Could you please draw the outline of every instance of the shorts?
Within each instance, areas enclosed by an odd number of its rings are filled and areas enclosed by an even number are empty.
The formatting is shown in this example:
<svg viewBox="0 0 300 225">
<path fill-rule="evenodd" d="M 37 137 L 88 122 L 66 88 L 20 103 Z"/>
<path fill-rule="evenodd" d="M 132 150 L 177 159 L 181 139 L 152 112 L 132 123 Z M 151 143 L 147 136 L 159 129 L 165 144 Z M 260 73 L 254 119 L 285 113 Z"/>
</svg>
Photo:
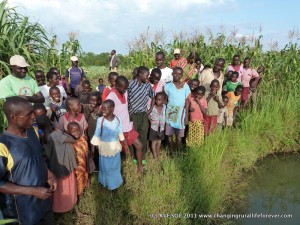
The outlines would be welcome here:
<svg viewBox="0 0 300 225">
<path fill-rule="evenodd" d="M 250 92 L 249 87 L 244 87 L 241 98 L 242 101 L 247 101 L 249 98 L 249 94 Z"/>
<path fill-rule="evenodd" d="M 123 132 L 124 136 L 125 139 L 129 147 L 130 146 L 134 143 L 134 141 L 139 137 L 139 133 L 132 127 L 132 128 L 133 129 L 128 132 Z"/>
<path fill-rule="evenodd" d="M 150 128 L 149 132 L 149 136 L 148 140 L 151 141 L 160 140 L 164 140 L 165 136 L 164 132 L 165 132 L 164 130 L 159 132 L 160 131 L 156 131 Z"/>
<path fill-rule="evenodd" d="M 183 138 L 185 134 L 184 131 L 186 129 L 179 129 L 171 127 L 170 124 L 166 123 L 165 129 L 165 133 L 167 136 L 171 136 L 175 134 L 177 136 L 182 138 L 182 136 Z"/>
</svg>

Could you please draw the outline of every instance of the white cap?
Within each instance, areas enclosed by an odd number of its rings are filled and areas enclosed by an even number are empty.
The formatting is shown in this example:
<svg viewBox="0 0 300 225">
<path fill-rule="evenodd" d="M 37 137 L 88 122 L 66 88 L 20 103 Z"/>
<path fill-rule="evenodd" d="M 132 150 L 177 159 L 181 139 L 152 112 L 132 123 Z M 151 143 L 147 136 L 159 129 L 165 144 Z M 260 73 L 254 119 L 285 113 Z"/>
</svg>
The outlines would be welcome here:
<svg viewBox="0 0 300 225">
<path fill-rule="evenodd" d="M 70 61 L 78 61 L 78 57 L 74 56 L 73 55 L 70 59 L 72 60 Z"/>
<path fill-rule="evenodd" d="M 15 55 L 11 57 L 10 60 L 10 65 L 12 65 L 13 67 L 13 65 L 21 67 L 26 67 L 30 66 L 26 61 L 24 57 L 19 55 Z"/>
<path fill-rule="evenodd" d="M 175 49 L 174 52 L 174 54 L 180 54 L 180 49 Z"/>
</svg>

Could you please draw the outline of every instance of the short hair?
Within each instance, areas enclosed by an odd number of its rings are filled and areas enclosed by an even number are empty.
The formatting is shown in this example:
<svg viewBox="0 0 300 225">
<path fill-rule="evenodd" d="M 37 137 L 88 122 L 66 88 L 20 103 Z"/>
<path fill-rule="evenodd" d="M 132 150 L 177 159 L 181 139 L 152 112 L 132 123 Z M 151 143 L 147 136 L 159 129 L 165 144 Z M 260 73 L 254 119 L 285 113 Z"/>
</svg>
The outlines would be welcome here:
<svg viewBox="0 0 300 225">
<path fill-rule="evenodd" d="M 7 97 L 6 100 L 3 105 L 3 109 L 4 113 L 6 116 L 9 121 L 9 118 L 12 113 L 19 113 L 19 111 L 23 111 L 17 106 L 26 105 L 31 105 L 27 100 L 21 97 L 17 96 L 13 96 L 11 97 Z"/>
<path fill-rule="evenodd" d="M 69 108 L 71 104 L 71 103 L 75 101 L 79 101 L 79 99 L 74 97 L 67 97 L 65 101 L 65 102 L 67 109 L 71 109 Z"/>
<path fill-rule="evenodd" d="M 33 106 L 33 110 L 35 111 L 41 109 L 46 111 L 46 108 L 44 104 L 40 103 L 35 103 Z"/>
<path fill-rule="evenodd" d="M 225 63 L 225 59 L 220 57 L 221 58 L 217 58 L 215 62 L 215 64 L 219 62 L 221 62 Z"/>
<path fill-rule="evenodd" d="M 155 55 L 155 56 L 162 55 L 164 57 L 165 57 L 165 53 L 162 51 L 158 51 Z"/>
<path fill-rule="evenodd" d="M 211 68 L 211 65 L 207 64 L 205 65 L 204 66 L 203 70 L 208 69 L 206 68 Z"/>
<path fill-rule="evenodd" d="M 195 59 L 195 62 L 199 62 L 198 61 L 202 62 L 202 59 L 199 57 Z"/>
<path fill-rule="evenodd" d="M 49 71 L 46 75 L 47 81 L 48 81 L 54 77 L 52 76 L 57 76 L 58 74 L 57 73 L 53 71 Z"/>
<path fill-rule="evenodd" d="M 197 82 L 199 86 L 200 82 L 197 78 L 195 78 L 191 80 L 190 83 L 195 82 Z"/>
<path fill-rule="evenodd" d="M 229 100 L 228 96 L 224 95 L 222 97 L 223 101 L 224 99 L 228 99 Z"/>
<path fill-rule="evenodd" d="M 58 71 L 60 70 L 56 67 L 52 67 L 48 70 L 51 71 Z"/>
<path fill-rule="evenodd" d="M 152 68 L 151 74 L 154 73 L 158 73 L 161 77 L 162 73 L 161 70 L 158 68 L 154 68 L 153 70 Z"/>
<path fill-rule="evenodd" d="M 157 94 L 156 92 L 155 99 L 159 96 L 161 96 L 165 99 L 166 99 L 166 95 L 165 92 L 158 92 Z"/>
<path fill-rule="evenodd" d="M 112 52 L 116 53 L 116 50 L 113 49 Z"/>
<path fill-rule="evenodd" d="M 206 88 L 203 86 L 199 86 L 197 87 L 192 91 L 195 93 L 200 91 L 204 93 L 206 92 Z"/>
<path fill-rule="evenodd" d="M 215 79 L 213 81 L 212 79 L 210 86 L 213 86 L 211 85 L 216 84 L 220 85 L 220 84 L 219 80 Z"/>
<path fill-rule="evenodd" d="M 118 76 L 116 80 L 116 85 L 120 86 L 122 84 L 128 85 L 129 84 L 128 79 L 124 76 Z"/>
<path fill-rule="evenodd" d="M 49 89 L 49 93 L 54 90 L 56 90 L 60 92 L 60 89 L 56 86 L 54 86 Z"/>
<path fill-rule="evenodd" d="M 102 80 L 103 81 L 105 80 L 103 78 L 99 78 L 98 81 Z"/>
<path fill-rule="evenodd" d="M 77 122 L 73 121 L 69 123 L 68 122 L 67 129 L 67 130 L 71 127 L 77 126 L 81 131 L 80 126 Z"/>
<path fill-rule="evenodd" d="M 101 95 L 99 91 L 93 91 L 88 94 L 88 98 L 89 100 L 92 96 L 93 97 L 101 98 Z"/>
<path fill-rule="evenodd" d="M 34 74 L 36 75 L 38 73 L 42 73 L 44 76 L 44 71 L 42 70 L 36 70 Z"/>
<path fill-rule="evenodd" d="M 183 73 L 183 69 L 182 68 L 177 66 L 177 67 L 172 68 L 174 73 L 175 70 L 181 70 Z"/>
<path fill-rule="evenodd" d="M 232 76 L 236 76 L 239 77 L 239 73 L 236 71 L 232 71 Z"/>
<path fill-rule="evenodd" d="M 240 89 L 244 90 L 242 89 L 244 89 L 243 85 L 237 85 L 237 88 L 236 86 L 235 90 Z"/>
<path fill-rule="evenodd" d="M 112 107 L 115 107 L 115 104 L 113 100 L 109 99 L 105 100 L 102 104 L 102 105 L 105 104 L 109 104 L 111 108 Z"/>
<path fill-rule="evenodd" d="M 238 57 L 240 58 L 240 55 L 239 54 L 235 54 L 233 57 L 233 58 Z"/>
<path fill-rule="evenodd" d="M 149 72 L 149 68 L 144 66 L 140 66 L 138 69 L 138 75 L 142 73 L 143 72 Z"/>
<path fill-rule="evenodd" d="M 249 57 L 247 57 L 243 60 L 245 61 L 246 60 L 250 60 L 251 62 L 251 58 Z"/>
<path fill-rule="evenodd" d="M 82 87 L 85 83 L 85 85 L 89 85 L 90 86 L 91 85 L 89 80 L 84 80 L 82 83 Z"/>
<path fill-rule="evenodd" d="M 118 76 L 120 75 L 116 72 L 110 72 L 108 75 L 108 79 L 110 80 L 113 78 L 111 77 Z"/>
</svg>

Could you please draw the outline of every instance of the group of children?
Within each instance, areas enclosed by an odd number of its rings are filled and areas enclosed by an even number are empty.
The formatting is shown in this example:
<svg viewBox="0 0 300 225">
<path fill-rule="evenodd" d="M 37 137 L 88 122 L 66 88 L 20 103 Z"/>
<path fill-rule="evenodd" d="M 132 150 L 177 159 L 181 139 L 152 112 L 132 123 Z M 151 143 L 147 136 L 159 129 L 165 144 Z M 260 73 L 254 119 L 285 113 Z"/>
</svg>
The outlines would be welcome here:
<svg viewBox="0 0 300 225">
<path fill-rule="evenodd" d="M 172 68 L 171 81 L 167 82 L 161 78 L 163 67 L 150 69 L 141 65 L 133 71 L 133 79 L 129 80 L 115 72 L 110 72 L 108 76 L 109 86 L 103 85 L 103 79 L 99 78 L 99 86 L 96 87 L 97 91 L 93 91 L 89 81 L 83 76 L 79 86 L 75 88 L 75 95 L 62 98 L 61 88 L 58 81 L 49 90 L 49 105 L 37 104 L 33 106 L 36 119 L 35 125 L 38 129 L 50 170 L 58 179 L 58 189 L 53 196 L 53 212 L 65 212 L 75 207 L 76 212 L 80 215 L 76 205 L 85 188 L 89 186 L 89 174 L 95 170 L 92 160 L 94 153 L 100 153 L 96 163 L 99 169 L 98 182 L 110 190 L 116 190 L 123 182 L 121 174 L 121 152 L 132 154 L 135 163 L 139 172 L 143 172 L 146 161 L 147 150 L 151 148 L 154 158 L 159 158 L 162 143 L 165 139 L 169 148 L 170 157 L 174 155 L 173 141 L 175 140 L 177 150 L 181 148 L 184 141 L 188 147 L 196 147 L 202 145 L 206 136 L 211 134 L 217 127 L 221 129 L 227 126 L 233 126 L 238 110 L 246 106 L 250 92 L 257 91 L 252 87 L 257 87 L 261 73 L 263 73 L 264 68 L 260 67 L 257 72 L 250 67 L 250 58 L 245 58 L 243 65 L 239 64 L 239 60 L 234 60 L 240 56 L 235 56 L 233 61 L 226 73 L 226 78 L 222 84 L 217 78 L 211 81 L 208 89 L 201 85 L 198 77 L 186 82 L 184 78 L 184 69 L 176 66 Z M 39 86 L 45 85 L 41 80 L 37 79 Z M 37 71 L 36 75 L 38 79 L 40 71 Z M 47 78 L 54 78 L 47 74 Z"/>
</svg>

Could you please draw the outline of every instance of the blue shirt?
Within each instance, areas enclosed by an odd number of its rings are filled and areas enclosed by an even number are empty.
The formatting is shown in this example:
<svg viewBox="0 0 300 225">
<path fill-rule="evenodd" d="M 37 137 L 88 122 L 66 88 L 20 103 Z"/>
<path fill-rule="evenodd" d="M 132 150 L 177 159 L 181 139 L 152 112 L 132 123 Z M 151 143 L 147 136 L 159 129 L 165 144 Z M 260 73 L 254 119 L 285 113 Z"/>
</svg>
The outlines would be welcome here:
<svg viewBox="0 0 300 225">
<path fill-rule="evenodd" d="M 85 77 L 85 73 L 84 73 L 83 69 L 82 69 L 78 67 L 73 67 L 71 68 L 66 70 L 66 76 L 64 77 L 69 78 L 70 87 L 73 88 L 74 88 L 78 85 L 80 84 L 81 77 Z"/>
<path fill-rule="evenodd" d="M 47 169 L 44 161 L 42 157 L 42 148 L 34 128 L 27 129 L 27 137 L 23 138 L 4 131 L 0 138 L 0 186 L 5 184 L 7 182 L 11 182 L 21 186 L 38 187 L 47 187 Z M 51 199 L 42 200 L 30 195 L 12 195 L 0 193 L 0 208 L 5 218 L 14 218 L 20 221 L 23 225 L 32 225 L 37 223 L 44 217 L 47 212 L 51 210 Z"/>
</svg>

